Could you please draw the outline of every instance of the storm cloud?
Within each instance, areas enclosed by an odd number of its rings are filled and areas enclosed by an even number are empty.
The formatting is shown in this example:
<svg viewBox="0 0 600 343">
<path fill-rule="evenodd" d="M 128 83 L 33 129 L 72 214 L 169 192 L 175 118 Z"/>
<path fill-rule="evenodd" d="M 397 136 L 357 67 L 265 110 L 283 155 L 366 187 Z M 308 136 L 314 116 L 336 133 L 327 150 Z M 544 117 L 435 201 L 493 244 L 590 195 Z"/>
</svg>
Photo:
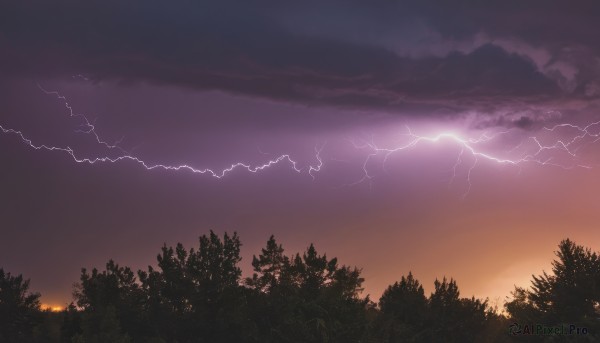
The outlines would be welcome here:
<svg viewBox="0 0 600 343">
<path fill-rule="evenodd" d="M 113 80 L 123 83 L 148 82 L 204 90 L 215 90 L 294 103 L 380 110 L 402 113 L 429 113 L 432 106 L 451 114 L 473 109 L 486 112 L 519 111 L 516 121 L 526 112 L 528 117 L 516 125 L 534 119 L 531 108 L 566 100 L 590 100 L 600 96 L 598 49 L 594 41 L 599 29 L 596 20 L 600 5 L 586 1 L 578 6 L 554 5 L 539 1 L 520 3 L 508 1 L 463 4 L 429 1 L 330 2 L 325 5 L 309 2 L 286 4 L 271 2 L 193 2 L 133 1 L 4 2 L 0 9 L 0 69 L 8 77 L 61 77 L 81 74 L 93 81 Z M 493 99 L 494 109 L 486 106 Z"/>
</svg>

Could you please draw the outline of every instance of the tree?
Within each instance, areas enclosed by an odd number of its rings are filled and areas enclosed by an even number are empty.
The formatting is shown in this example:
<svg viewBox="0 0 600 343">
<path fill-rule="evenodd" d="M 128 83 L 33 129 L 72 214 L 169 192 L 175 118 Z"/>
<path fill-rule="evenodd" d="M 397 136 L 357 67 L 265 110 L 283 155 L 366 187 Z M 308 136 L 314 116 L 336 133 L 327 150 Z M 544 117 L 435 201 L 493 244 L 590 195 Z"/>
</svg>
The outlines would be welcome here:
<svg viewBox="0 0 600 343">
<path fill-rule="evenodd" d="M 396 282 L 385 290 L 379 302 L 379 306 L 381 313 L 378 325 L 380 333 L 380 338 L 385 342 L 392 342 L 405 340 L 416 337 L 425 329 L 428 303 L 422 286 L 418 280 L 416 280 L 410 271 L 407 277 L 402 276 L 400 282 Z"/>
<path fill-rule="evenodd" d="M 562 241 L 559 245 L 559 249 L 556 253 L 558 259 L 552 262 L 553 276 L 548 276 L 545 272 L 542 276 L 534 277 L 531 298 L 534 303 L 541 309 L 549 312 L 554 319 L 564 322 L 578 320 L 600 319 L 596 309 L 600 296 L 600 261 L 597 254 L 567 239 Z"/>
<path fill-rule="evenodd" d="M 324 255 L 319 255 L 312 243 L 302 255 L 297 254 L 290 258 L 285 256 L 282 246 L 277 244 L 275 238 L 271 236 L 261 254 L 253 259 L 254 275 L 246 280 L 246 284 L 253 290 L 252 316 L 259 330 L 260 341 L 269 342 L 345 342 L 360 341 L 365 338 L 367 330 L 366 312 L 371 301 L 367 299 L 360 299 L 359 294 L 362 290 L 361 285 L 364 279 L 360 277 L 360 270 L 344 266 L 339 266 L 336 257 L 330 260 Z"/>
<path fill-rule="evenodd" d="M 60 328 L 60 342 L 71 342 L 73 337 L 82 334 L 81 321 L 81 314 L 73 303 L 70 303 L 63 312 L 63 322 Z"/>
<path fill-rule="evenodd" d="M 497 333 L 496 326 L 500 319 L 488 305 L 486 301 L 473 298 L 461 298 L 457 283 L 452 279 L 448 280 L 444 277 L 442 281 L 436 279 L 434 283 L 435 290 L 427 300 L 422 285 L 409 273 L 407 277 L 402 277 L 400 281 L 388 287 L 381 297 L 379 305 L 381 311 L 377 326 L 378 330 L 377 337 L 384 342 L 463 342 L 490 341 L 489 329 L 494 329 L 493 333 Z"/>
<path fill-rule="evenodd" d="M 429 308 L 430 312 L 429 317 L 428 329 L 426 333 L 427 341 L 438 342 L 469 342 L 478 341 L 477 337 L 484 335 L 487 322 L 493 311 L 488 307 L 487 300 L 483 301 L 475 298 L 460 298 L 460 293 L 456 281 L 452 279 L 448 280 L 444 277 L 441 282 L 436 279 L 434 283 L 435 290 L 431 295 L 429 299 Z"/>
<path fill-rule="evenodd" d="M 83 329 L 81 334 L 76 334 L 72 339 L 72 343 L 103 343 L 107 342 L 122 343 L 130 343 L 131 339 L 128 334 L 122 332 L 121 325 L 114 305 L 107 305 L 107 306 L 97 310 L 99 312 L 89 313 L 84 313 Z"/>
<path fill-rule="evenodd" d="M 568 238 L 559 243 L 558 249 L 555 253 L 558 258 L 552 262 L 552 274 L 544 272 L 540 275 L 532 277 L 531 288 L 528 290 L 517 287 L 513 293 L 513 299 L 505 304 L 505 308 L 514 320 L 520 322 L 530 322 L 547 323 L 552 325 L 565 324 L 574 324 L 594 329 L 589 332 L 600 330 L 600 316 L 599 310 L 600 298 L 600 257 L 589 249 L 576 244 Z"/>
<path fill-rule="evenodd" d="M 80 281 L 76 286 L 74 294 L 78 307 L 82 309 L 81 324 L 82 334 L 77 336 L 79 341 L 92 342 L 106 341 L 108 336 L 113 341 L 127 341 L 129 337 L 140 338 L 144 337 L 147 327 L 143 318 L 142 304 L 144 299 L 142 291 L 136 279 L 134 272 L 128 267 L 121 267 L 111 260 L 106 265 L 106 269 L 101 272 L 94 268 L 89 274 L 86 269 L 82 269 Z M 69 331 L 65 327 L 64 332 Z"/>
<path fill-rule="evenodd" d="M 254 271 L 253 277 L 246 279 L 246 284 L 256 290 L 267 293 L 274 291 L 283 281 L 282 278 L 289 268 L 290 262 L 289 258 L 283 254 L 284 250 L 280 244 L 278 245 L 273 235 L 272 234 L 267 242 L 267 246 L 261 250 L 259 257 L 253 256 L 252 264 Z"/>
<path fill-rule="evenodd" d="M 5 342 L 17 342 L 26 341 L 30 339 L 33 328 L 41 321 L 40 310 L 39 293 L 33 293 L 29 292 L 29 280 L 24 280 L 22 275 L 14 276 L 0 268 L 0 341 Z"/>
<path fill-rule="evenodd" d="M 225 233 L 222 241 L 212 230 L 209 236 L 204 235 L 200 237 L 198 251 L 192 248 L 188 251 L 179 243 L 174 249 L 165 245 L 157 258 L 158 268 L 149 267 L 147 272 L 142 271 L 138 273 L 144 292 L 147 296 L 146 309 L 155 335 L 167 341 L 197 341 L 200 337 L 210 342 L 233 341 L 244 341 L 244 334 L 249 331 L 245 313 L 246 301 L 244 291 L 240 284 L 241 270 L 238 265 L 241 259 L 239 255 L 241 243 L 236 233 L 232 236 Z"/>
</svg>

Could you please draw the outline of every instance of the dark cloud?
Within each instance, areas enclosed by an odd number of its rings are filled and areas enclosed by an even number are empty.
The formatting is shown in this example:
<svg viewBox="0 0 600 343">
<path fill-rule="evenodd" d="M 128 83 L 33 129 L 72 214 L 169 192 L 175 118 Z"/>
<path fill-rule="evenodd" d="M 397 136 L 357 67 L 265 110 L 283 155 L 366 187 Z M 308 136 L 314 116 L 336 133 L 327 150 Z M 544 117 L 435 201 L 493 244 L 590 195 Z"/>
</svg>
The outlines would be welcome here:
<svg viewBox="0 0 600 343">
<path fill-rule="evenodd" d="M 235 93 L 306 104 L 343 106 L 401 111 L 428 104 L 457 109 L 472 108 L 493 99 L 494 106 L 509 106 L 517 100 L 541 102 L 559 97 L 592 97 L 597 72 L 592 64 L 587 63 L 597 49 L 594 38 L 598 30 L 593 19 L 600 6 L 589 3 L 581 8 L 538 2 L 517 3 L 508 1 L 487 3 L 453 2 L 334 2 L 324 5 L 313 2 L 289 5 L 260 2 L 168 2 L 150 1 L 138 2 L 100 1 L 88 2 L 63 1 L 49 2 L 5 2 L 1 7 L 0 29 L 1 69 L 6 76 L 57 77 L 83 73 L 94 81 L 109 79 L 124 82 L 149 82 L 201 89 L 217 89 Z M 411 47 L 401 47 L 412 33 L 416 37 L 409 45 L 428 45 L 420 53 L 411 53 Z M 576 19 L 560 13 L 581 15 Z M 379 41 L 370 39 L 378 36 L 386 38 Z M 427 37 L 420 39 L 424 31 L 429 32 Z"/>
<path fill-rule="evenodd" d="M 533 124 L 533 120 L 531 118 L 524 116 L 523 116 L 518 119 L 512 122 L 517 127 L 525 129 L 531 128 Z"/>
</svg>

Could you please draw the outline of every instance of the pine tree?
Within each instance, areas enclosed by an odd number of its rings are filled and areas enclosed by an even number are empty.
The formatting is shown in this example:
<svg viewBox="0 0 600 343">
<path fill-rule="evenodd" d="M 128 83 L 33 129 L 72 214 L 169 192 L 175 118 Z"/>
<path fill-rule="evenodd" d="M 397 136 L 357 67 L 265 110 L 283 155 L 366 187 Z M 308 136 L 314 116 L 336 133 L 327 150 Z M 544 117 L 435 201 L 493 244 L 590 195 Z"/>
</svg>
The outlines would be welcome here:
<svg viewBox="0 0 600 343">
<path fill-rule="evenodd" d="M 424 290 L 419 281 L 409 272 L 408 276 L 402 276 L 400 282 L 396 282 L 387 288 L 380 299 L 379 304 L 381 315 L 378 325 L 380 328 L 380 336 L 383 341 L 388 342 L 400 341 L 418 337 L 420 332 L 426 329 L 425 325 L 428 305 Z"/>
<path fill-rule="evenodd" d="M 33 293 L 29 292 L 29 280 L 24 280 L 22 275 L 14 276 L 0 268 L 0 342 L 17 342 L 26 341 L 30 339 L 33 328 L 41 321 L 40 310 L 39 293 Z"/>
</svg>

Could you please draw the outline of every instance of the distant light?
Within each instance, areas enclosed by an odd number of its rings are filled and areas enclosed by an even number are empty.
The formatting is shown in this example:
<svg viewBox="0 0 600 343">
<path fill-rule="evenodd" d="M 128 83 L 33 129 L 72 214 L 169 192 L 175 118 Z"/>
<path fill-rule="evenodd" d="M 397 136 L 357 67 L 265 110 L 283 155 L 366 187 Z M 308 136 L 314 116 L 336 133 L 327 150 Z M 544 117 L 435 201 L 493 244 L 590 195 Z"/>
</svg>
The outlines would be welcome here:
<svg viewBox="0 0 600 343">
<path fill-rule="evenodd" d="M 60 312 L 64 310 L 64 308 L 60 306 L 55 306 L 44 304 L 42 304 L 41 307 L 42 310 L 47 311 L 56 312 Z"/>
</svg>

